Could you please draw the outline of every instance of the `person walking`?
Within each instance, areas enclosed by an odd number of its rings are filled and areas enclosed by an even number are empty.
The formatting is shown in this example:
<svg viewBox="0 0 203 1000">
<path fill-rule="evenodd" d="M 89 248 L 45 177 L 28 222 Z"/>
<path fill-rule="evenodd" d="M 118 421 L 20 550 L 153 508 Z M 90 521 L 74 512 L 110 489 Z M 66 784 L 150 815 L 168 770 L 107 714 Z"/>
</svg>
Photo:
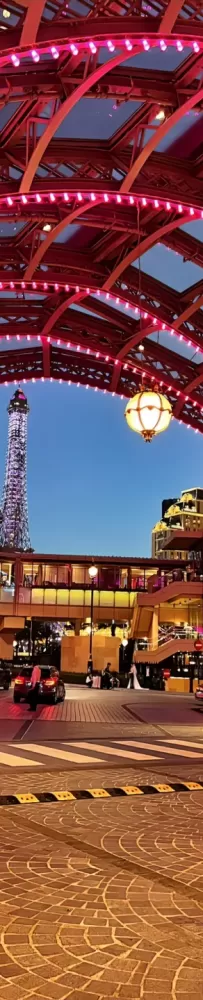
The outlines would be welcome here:
<svg viewBox="0 0 203 1000">
<path fill-rule="evenodd" d="M 132 663 L 129 673 L 129 681 L 127 687 L 130 688 L 132 687 L 135 690 L 140 689 L 140 685 L 137 676 L 137 670 L 135 664 L 136 663 Z"/>
<path fill-rule="evenodd" d="M 110 689 L 111 683 L 111 664 L 112 663 L 108 662 L 106 667 L 103 669 L 102 674 L 102 688 L 109 689 Z"/>
<path fill-rule="evenodd" d="M 39 665 L 35 665 L 33 668 L 31 676 L 30 702 L 29 710 L 34 712 L 36 711 L 39 691 L 39 686 L 41 678 L 41 669 Z"/>
</svg>

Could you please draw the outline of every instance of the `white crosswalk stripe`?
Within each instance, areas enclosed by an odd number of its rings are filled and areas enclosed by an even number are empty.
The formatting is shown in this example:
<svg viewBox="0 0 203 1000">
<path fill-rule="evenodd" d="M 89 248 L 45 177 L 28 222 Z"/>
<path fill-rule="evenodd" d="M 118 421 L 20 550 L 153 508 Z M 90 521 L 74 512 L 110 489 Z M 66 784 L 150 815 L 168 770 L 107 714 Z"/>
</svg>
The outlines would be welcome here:
<svg viewBox="0 0 203 1000">
<path fill-rule="evenodd" d="M 190 751 L 187 751 L 187 749 L 181 750 L 169 747 L 166 743 L 160 745 L 154 744 L 133 740 L 127 740 L 128 746 L 139 747 L 145 747 L 146 750 L 156 749 L 156 753 L 161 753 L 178 756 L 185 757 L 189 757 L 190 759 L 197 758 L 201 757 L 202 755 L 198 753 Z M 118 742 L 122 744 L 126 742 L 122 740 Z M 187 742 L 185 742 L 185 747 L 187 747 Z M 176 743 L 177 741 L 173 741 Z M 203 745 L 202 750 L 203 752 Z"/>
<path fill-rule="evenodd" d="M 89 765 L 89 767 L 104 764 L 122 764 L 148 762 L 162 761 L 169 756 L 175 760 L 177 757 L 193 761 L 203 758 L 203 741 L 171 738 L 155 738 L 153 742 L 127 738 L 125 739 L 113 739 L 99 742 L 88 740 L 62 741 L 55 744 L 50 742 L 38 743 L 25 742 L 0 744 L 0 769 L 9 767 L 10 768 L 52 767 L 64 768 L 73 765 Z"/>
<path fill-rule="evenodd" d="M 33 754 L 37 753 L 40 755 L 45 756 L 49 758 L 58 759 L 62 761 L 77 763 L 89 763 L 90 759 L 94 762 L 98 762 L 98 758 L 92 757 L 85 755 L 80 755 L 71 751 L 65 751 L 61 749 L 57 749 L 52 747 L 39 744 L 27 744 L 23 743 L 23 748 L 28 751 L 32 752 Z M 14 744 L 19 750 L 22 746 L 22 744 Z M 94 745 L 90 748 L 94 751 Z M 103 760 L 101 757 L 101 763 Z"/>
<path fill-rule="evenodd" d="M 0 750 L 0 765 L 6 765 L 12 767 L 22 767 L 37 766 L 41 766 L 40 761 L 36 761 L 26 757 L 14 754 L 8 753 Z M 21 748 L 22 750 L 22 745 Z"/>
<path fill-rule="evenodd" d="M 203 754 L 203 742 L 189 741 L 188 738 L 186 742 L 186 740 L 176 739 L 171 739 L 170 736 L 168 741 L 170 745 L 173 744 L 180 746 L 186 746 L 201 749 Z M 164 741 L 161 739 L 158 741 L 162 744 Z M 160 748 L 163 749 L 163 747 Z"/>
<path fill-rule="evenodd" d="M 66 744 L 65 745 L 73 746 L 73 745 L 79 749 L 93 750 L 104 753 L 108 755 L 115 756 L 122 758 L 134 760 L 146 760 L 146 754 L 142 753 L 129 751 L 127 747 L 124 752 L 121 748 L 115 748 L 112 744 L 108 745 L 97 744 L 97 743 L 92 744 L 89 742 L 77 741 L 77 742 Z M 147 760 L 156 760 L 155 756 L 147 755 Z M 128 743 L 128 741 L 114 741 L 119 743 L 126 742 Z"/>
</svg>

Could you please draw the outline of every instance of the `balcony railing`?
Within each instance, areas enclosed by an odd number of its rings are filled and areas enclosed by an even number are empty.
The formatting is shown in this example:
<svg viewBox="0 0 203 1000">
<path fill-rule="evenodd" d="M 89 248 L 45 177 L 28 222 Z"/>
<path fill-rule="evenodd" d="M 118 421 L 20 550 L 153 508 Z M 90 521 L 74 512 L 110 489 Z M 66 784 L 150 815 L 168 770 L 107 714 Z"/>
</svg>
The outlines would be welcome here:
<svg viewBox="0 0 203 1000">
<path fill-rule="evenodd" d="M 29 605 L 37 607 L 42 606 L 51 606 L 68 608 L 89 608 L 91 601 L 91 588 L 35 587 L 30 588 L 26 587 L 19 587 L 18 602 L 23 605 Z M 121 608 L 126 609 L 132 609 L 134 602 L 135 592 L 126 590 L 97 590 L 95 587 L 94 594 L 94 607 L 117 609 Z"/>
<path fill-rule="evenodd" d="M 190 640 L 195 642 L 197 638 L 201 637 L 198 630 L 189 626 L 186 628 L 172 628 L 163 634 L 158 636 L 158 641 L 154 642 L 147 640 L 142 647 L 141 651 L 144 652 L 144 650 L 154 650 L 162 647 L 172 641 L 181 640 Z M 203 635 L 202 637 L 202 643 L 203 641 Z"/>
</svg>

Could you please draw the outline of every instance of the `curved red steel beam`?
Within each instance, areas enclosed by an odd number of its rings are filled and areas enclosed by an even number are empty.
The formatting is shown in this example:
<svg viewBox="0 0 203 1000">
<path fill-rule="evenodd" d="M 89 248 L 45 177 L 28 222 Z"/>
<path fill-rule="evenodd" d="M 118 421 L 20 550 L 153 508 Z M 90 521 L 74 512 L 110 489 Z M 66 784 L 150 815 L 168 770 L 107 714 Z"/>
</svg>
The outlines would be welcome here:
<svg viewBox="0 0 203 1000">
<path fill-rule="evenodd" d="M 98 66 L 90 75 L 85 78 L 81 84 L 77 87 L 73 93 L 68 96 L 64 102 L 59 108 L 48 124 L 40 138 L 31 156 L 23 176 L 20 187 L 20 193 L 27 193 L 30 189 L 32 182 L 43 155 L 51 139 L 72 109 L 91 87 L 95 85 L 105 74 L 119 65 L 124 59 L 124 54 L 122 52 L 106 63 Z M 130 58 L 136 55 L 137 51 L 136 46 L 130 53 L 126 49 L 125 57 L 125 61 Z"/>
<path fill-rule="evenodd" d="M 125 344 L 117 354 L 116 361 L 120 363 L 114 364 L 114 368 L 112 377 L 111 388 L 115 392 L 119 381 L 120 373 L 120 366 L 122 361 L 128 354 L 130 350 L 138 344 L 143 341 L 143 339 L 150 335 L 155 329 L 153 324 L 152 324 L 143 330 L 141 329 L 132 337 Z"/>
<path fill-rule="evenodd" d="M 184 216 L 178 217 L 177 220 L 167 224 L 167 226 L 159 228 L 155 234 L 152 234 L 148 237 L 135 249 L 130 252 L 117 266 L 110 276 L 105 282 L 103 286 L 103 290 L 109 290 L 122 272 L 131 263 L 139 257 L 156 242 L 158 241 L 161 236 L 170 232 L 179 225 L 183 225 L 191 221 L 191 216 Z M 43 335 L 50 333 L 58 319 L 69 307 L 70 303 L 70 298 L 61 303 L 59 307 L 52 314 L 47 322 L 46 326 L 42 332 Z M 77 301 L 86 298 L 84 291 L 79 294 L 79 300 L 77 297 Z M 35 257 L 37 256 L 38 252 L 37 250 Z M 49 234 L 50 238 L 53 234 Z M 44 240 L 42 246 L 44 246 Z"/>
<path fill-rule="evenodd" d="M 136 178 L 151 154 L 174 126 L 198 103 L 203 99 L 203 89 L 202 87 L 187 100 L 181 106 L 152 133 L 149 140 L 143 148 L 134 163 L 133 163 L 120 188 L 120 192 L 129 192 Z"/>
<path fill-rule="evenodd" d="M 198 299 L 185 309 L 185 310 L 174 324 L 174 329 L 178 329 L 182 324 L 184 322 L 192 316 L 203 304 L 203 295 L 198 297 Z M 199 366 L 197 377 L 186 384 L 186 392 L 190 395 L 194 388 L 200 385 L 203 381 L 203 365 Z M 183 408 L 184 401 L 179 398 L 175 407 L 174 412 L 174 417 L 178 418 Z"/>
<path fill-rule="evenodd" d="M 195 302 L 193 301 L 181 314 L 178 318 L 173 324 L 173 328 L 175 329 L 179 329 L 179 327 L 191 317 L 194 313 L 198 311 L 198 309 L 202 307 L 203 303 L 203 295 L 201 295 Z"/>
<path fill-rule="evenodd" d="M 158 33 L 163 35 L 171 33 L 178 16 L 181 10 L 184 5 L 185 0 L 170 0 L 167 7 L 160 25 Z"/>
<path fill-rule="evenodd" d="M 61 303 L 59 305 L 55 310 L 53 314 L 51 314 L 41 332 L 41 336 L 45 337 L 49 335 L 58 320 L 69 307 L 75 302 L 79 302 L 84 296 L 84 290 L 79 293 L 73 292 L 70 296 Z"/>
<path fill-rule="evenodd" d="M 40 243 L 25 272 L 25 279 L 30 280 L 50 246 L 62 231 L 69 225 L 73 223 L 75 219 L 89 210 L 101 203 L 101 198 L 99 197 L 93 202 L 89 201 L 86 205 L 82 204 L 67 216 L 60 221 L 50 232 L 45 239 Z M 154 245 L 160 238 L 170 232 L 175 228 L 191 220 L 181 215 L 177 217 L 177 222 L 167 223 L 165 227 L 161 227 L 144 240 L 135 251 L 134 261 L 138 258 Z"/>
<path fill-rule="evenodd" d="M 98 198 L 93 202 L 89 202 L 85 205 L 82 204 L 71 212 L 56 225 L 39 245 L 34 255 L 29 263 L 25 273 L 25 280 L 30 280 L 50 246 L 63 230 L 65 228 L 70 225 L 82 214 L 90 210 L 99 203 L 100 205 L 100 199 Z"/>
<path fill-rule="evenodd" d="M 22 29 L 20 41 L 20 46 L 24 47 L 31 45 L 32 47 L 35 42 L 43 11 L 44 7 L 44 0 L 28 0 L 27 5 L 27 11 Z M 26 2 L 23 0 L 23 4 Z"/>
<path fill-rule="evenodd" d="M 149 235 L 135 248 L 128 253 L 116 266 L 113 271 L 106 280 L 103 286 L 103 290 L 109 290 L 129 265 L 138 259 L 163 237 L 178 227 L 191 222 L 191 218 L 189 214 L 179 217 L 174 221 L 174 220 L 164 226 L 159 227 L 155 232 Z"/>
<path fill-rule="evenodd" d="M 119 264 L 105 282 L 103 286 L 103 290 L 109 290 L 125 268 L 153 245 L 153 243 L 158 241 L 160 237 L 170 232 L 179 225 L 179 226 L 187 223 L 192 220 L 189 215 L 178 217 L 177 220 L 169 223 L 164 227 L 160 227 L 155 234 L 152 234 L 144 240 L 142 242 L 138 247 L 130 252 Z M 69 307 L 72 301 L 72 297 L 62 302 L 59 307 L 55 310 L 49 318 L 42 332 L 42 335 L 48 335 L 54 327 L 58 319 Z M 80 301 L 86 297 L 84 290 L 73 299 L 73 301 Z M 53 236 L 49 233 L 49 237 Z M 35 256 L 37 256 L 38 251 L 37 251 Z M 42 246 L 44 246 L 44 240 Z"/>
<path fill-rule="evenodd" d="M 94 368 L 96 376 L 96 389 L 111 391 L 112 358 L 106 367 L 105 358 L 97 363 L 96 357 L 88 358 L 86 351 L 80 355 L 76 355 L 75 351 L 64 352 L 64 348 L 50 348 L 49 344 L 50 360 L 49 379 L 54 380 L 74 382 L 85 386 L 91 373 L 91 379 L 88 384 L 95 388 L 92 382 L 92 374 Z M 15 376 L 22 381 L 42 379 L 47 376 L 47 372 L 43 370 L 44 344 L 36 350 L 31 348 L 21 351 L 17 350 L 13 352 L 7 351 L 1 355 L 0 374 L 0 383 L 7 384 L 14 381 Z M 194 412 L 191 408 L 189 413 L 184 410 L 180 421 L 189 425 L 203 433 L 203 420 L 201 408 L 197 407 Z M 165 388 L 173 405 L 174 398 L 180 385 L 178 376 L 175 378 L 166 372 L 158 372 L 161 377 L 161 383 Z M 123 393 L 128 399 L 132 392 L 132 364 L 126 373 L 125 386 L 121 378 L 117 392 L 123 399 Z M 145 374 L 151 378 L 157 376 L 156 364 L 147 361 L 144 365 Z M 142 371 L 142 364 L 137 362 L 136 368 L 133 372 L 133 380 L 139 387 L 139 382 Z M 82 368 L 81 377 L 76 358 L 82 362 Z M 7 378 L 5 382 L 6 360 L 8 356 L 8 363 Z M 25 357 L 25 367 L 20 363 Z M 108 386 L 106 382 L 106 374 L 108 370 Z M 97 369 L 99 363 L 99 380 Z M 193 400 L 197 405 L 199 400 Z M 170 385 L 167 383 L 170 377 Z M 10 364 L 12 359 L 12 367 Z"/>
<path fill-rule="evenodd" d="M 203 381 L 203 364 L 201 364 L 199 373 L 198 374 L 195 379 L 193 379 L 190 383 L 189 382 L 185 388 L 186 388 L 186 392 L 190 395 L 192 391 L 198 387 Z M 176 419 L 178 419 L 181 412 L 183 408 L 185 401 L 184 399 L 180 402 L 179 398 L 178 401 L 174 409 L 173 414 Z"/>
<path fill-rule="evenodd" d="M 125 344 L 118 353 L 117 358 L 120 362 L 126 357 L 130 350 L 145 339 L 145 337 L 149 336 L 155 329 L 153 323 L 143 329 L 141 329 L 127 342 Z"/>
</svg>

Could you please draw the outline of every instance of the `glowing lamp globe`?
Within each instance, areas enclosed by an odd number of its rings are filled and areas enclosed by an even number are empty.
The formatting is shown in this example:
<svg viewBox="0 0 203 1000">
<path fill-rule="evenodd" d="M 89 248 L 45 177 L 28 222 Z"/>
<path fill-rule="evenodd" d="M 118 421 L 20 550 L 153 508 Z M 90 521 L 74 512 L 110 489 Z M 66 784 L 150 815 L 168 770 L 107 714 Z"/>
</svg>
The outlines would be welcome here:
<svg viewBox="0 0 203 1000">
<path fill-rule="evenodd" d="M 154 436 L 168 428 L 172 415 L 172 408 L 168 399 L 157 390 L 156 386 L 153 390 L 149 389 L 141 389 L 133 398 L 128 401 L 125 411 L 125 416 L 130 429 L 140 434 L 147 442 L 151 441 Z"/>
<path fill-rule="evenodd" d="M 97 576 L 98 570 L 96 566 L 95 565 L 91 565 L 88 570 L 89 575 L 92 580 Z"/>
</svg>

